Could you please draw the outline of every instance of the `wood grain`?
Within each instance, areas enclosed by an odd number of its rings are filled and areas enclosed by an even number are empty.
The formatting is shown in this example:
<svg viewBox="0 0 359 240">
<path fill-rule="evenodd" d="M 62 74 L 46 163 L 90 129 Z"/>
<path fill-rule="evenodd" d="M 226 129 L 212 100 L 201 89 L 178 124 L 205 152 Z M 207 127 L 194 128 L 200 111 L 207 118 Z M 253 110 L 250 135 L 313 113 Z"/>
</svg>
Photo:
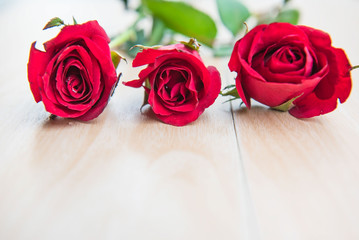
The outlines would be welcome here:
<svg viewBox="0 0 359 240">
<path fill-rule="evenodd" d="M 28 48 L 33 40 L 30 31 L 43 25 L 29 23 L 29 36 L 19 37 L 23 31 L 20 18 L 15 18 L 13 23 L 18 28 L 12 28 L 2 25 L 0 31 L 7 33 L 1 41 L 1 51 L 6 57 L 1 58 L 1 80 L 0 197 L 0 239 L 220 239 L 237 239 L 248 231 L 245 227 L 247 219 L 241 212 L 240 192 L 244 185 L 239 177 L 239 156 L 230 106 L 222 104 L 222 98 L 194 123 L 182 128 L 167 125 L 157 121 L 148 110 L 142 115 L 140 111 L 144 90 L 128 88 L 120 84 L 104 113 L 96 120 L 86 123 L 59 118 L 50 120 L 42 105 L 34 102 L 28 87 L 26 72 Z M 12 18 L 36 7 L 25 5 L 26 10 L 18 4 L 3 14 L 1 21 L 5 22 Z M 120 69 L 123 73 L 123 82 L 136 78 L 139 69 L 132 69 L 130 64 L 121 63 Z M 107 8 L 112 8 L 117 2 L 107 1 Z M 100 3 L 92 3 L 95 10 Z M 98 9 L 107 9 L 103 6 Z"/>
<path fill-rule="evenodd" d="M 359 76 L 358 72 L 353 72 L 353 89 L 350 97 L 345 104 L 339 105 L 335 112 L 317 118 L 302 120 L 295 119 L 288 114 L 271 110 L 257 103 L 250 111 L 237 105 L 233 105 L 236 129 L 241 150 L 241 155 L 249 186 L 249 191 L 253 202 L 260 231 L 261 239 L 357 239 L 359 235 L 357 224 L 359 219 L 359 209 L 356 204 L 359 200 L 359 167 L 358 163 L 359 121 L 358 109 L 359 99 L 359 87 L 356 81 Z M 359 38 L 358 33 L 353 32 L 347 27 L 349 23 L 359 23 L 357 12 L 359 6 L 358 2 L 349 1 L 341 2 L 325 2 L 325 8 L 322 1 L 304 1 L 300 3 L 303 14 L 302 23 L 319 28 L 331 33 L 334 45 L 345 49 L 353 64 L 358 63 L 358 46 L 353 39 Z M 340 17 L 332 17 L 333 12 L 341 12 Z"/>
</svg>

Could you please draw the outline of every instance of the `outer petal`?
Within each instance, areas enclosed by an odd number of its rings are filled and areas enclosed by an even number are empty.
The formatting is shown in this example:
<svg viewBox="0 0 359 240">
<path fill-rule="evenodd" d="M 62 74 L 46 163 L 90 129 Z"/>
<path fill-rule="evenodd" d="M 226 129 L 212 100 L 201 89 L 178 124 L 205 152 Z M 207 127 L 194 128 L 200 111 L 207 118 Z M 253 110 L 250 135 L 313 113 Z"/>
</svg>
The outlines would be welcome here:
<svg viewBox="0 0 359 240">
<path fill-rule="evenodd" d="M 200 106 L 199 104 L 198 108 L 206 108 L 210 106 L 214 103 L 220 92 L 221 86 L 221 79 L 220 74 L 217 69 L 213 66 L 208 66 L 209 77 L 210 79 L 210 84 L 207 89 L 207 91 L 202 99 L 200 99 Z"/>
<path fill-rule="evenodd" d="M 42 75 L 44 74 L 46 67 L 47 64 L 50 60 L 50 56 L 44 52 L 37 50 L 35 47 L 36 42 L 34 42 L 31 46 L 29 59 L 28 66 L 28 78 L 31 90 L 35 100 L 37 102 L 41 101 L 41 91 L 40 86 L 43 84 L 39 83 L 42 81 Z"/>
<path fill-rule="evenodd" d="M 312 45 L 317 48 L 326 48 L 331 47 L 331 39 L 329 34 L 320 30 L 319 30 L 305 26 L 296 26 L 300 29 L 308 36 Z"/>
<path fill-rule="evenodd" d="M 167 115 L 162 115 L 156 114 L 156 115 L 158 118 L 159 119 L 165 123 L 170 124 L 176 126 L 184 126 L 194 121 L 203 113 L 204 109 L 201 111 L 194 111 L 183 113 L 177 114 L 173 114 L 166 116 Z"/>
<path fill-rule="evenodd" d="M 117 76 L 116 71 L 112 62 L 109 47 L 107 43 L 105 43 L 104 38 L 100 36 L 95 36 L 96 41 L 90 41 L 89 39 L 85 38 L 86 45 L 88 46 L 90 51 L 96 58 L 100 65 L 102 76 L 100 80 L 101 84 L 103 84 L 103 90 L 97 102 L 85 114 L 78 118 L 79 119 L 85 121 L 91 120 L 95 118 L 100 114 L 101 114 L 108 103 L 114 86 L 117 82 Z"/>
<path fill-rule="evenodd" d="M 294 102 L 295 107 L 289 111 L 292 115 L 298 118 L 308 118 L 328 113 L 336 109 L 338 100 L 339 99 L 341 103 L 344 103 L 347 99 L 350 93 L 352 84 L 351 82 L 350 69 L 350 64 L 343 50 L 333 48 L 333 52 L 335 53 L 335 58 L 330 58 L 330 72 L 327 77 L 322 80 L 323 84 L 318 85 L 318 87 L 308 96 L 304 98 L 299 99 Z M 328 84 L 334 84 L 334 92 L 330 96 L 326 98 L 322 98 L 323 94 L 322 91 L 326 91 L 326 87 L 328 87 Z M 334 79 L 336 83 L 332 83 Z M 327 78 L 332 78 L 332 80 Z"/>
<path fill-rule="evenodd" d="M 308 118 L 325 114 L 332 111 L 336 108 L 337 104 L 337 98 L 333 96 L 332 98 L 324 100 L 322 100 L 316 97 L 315 93 L 311 93 L 311 94 L 307 96 L 303 99 L 301 101 L 295 102 L 295 107 L 289 110 L 289 113 L 295 117 L 300 118 Z"/>
<path fill-rule="evenodd" d="M 142 51 L 138 52 L 135 58 L 132 63 L 132 67 L 136 67 L 152 63 L 156 60 L 155 59 L 166 54 L 175 53 L 179 51 L 175 49 L 164 50 L 154 49 L 148 48 L 150 49 L 143 49 Z"/>
<path fill-rule="evenodd" d="M 250 109 L 251 106 L 250 97 L 247 93 L 243 87 L 242 82 L 243 78 L 242 69 L 242 64 L 240 59 L 241 57 L 239 50 L 239 47 L 241 43 L 242 39 L 236 42 L 229 61 L 228 66 L 230 70 L 230 71 L 234 71 L 238 73 L 237 74 L 235 81 L 236 85 L 236 88 L 240 97 L 247 107 Z M 251 32 L 247 34 L 248 38 L 253 35 L 252 30 Z M 260 28 L 256 28 L 254 29 L 258 29 Z"/>
<path fill-rule="evenodd" d="M 193 49 L 191 49 L 183 44 L 179 43 L 179 44 L 170 45 L 161 47 L 161 48 L 158 49 L 163 50 L 167 50 L 176 49 L 176 50 L 188 53 L 200 59 L 201 61 L 201 58 L 198 51 L 197 51 Z"/>
<path fill-rule="evenodd" d="M 83 38 L 83 37 L 87 37 L 91 39 L 96 36 L 102 36 L 108 44 L 110 42 L 110 40 L 103 28 L 99 25 L 97 21 L 89 21 L 83 24 L 70 25 L 63 27 L 61 31 L 56 37 L 45 43 L 44 44 L 45 50 L 48 51 L 53 49 L 60 48 L 70 42 L 79 40 Z"/>
<path fill-rule="evenodd" d="M 138 80 L 134 80 L 126 82 L 122 82 L 125 86 L 134 87 L 134 88 L 138 88 L 142 86 L 145 80 L 146 79 L 136 79 Z"/>
</svg>

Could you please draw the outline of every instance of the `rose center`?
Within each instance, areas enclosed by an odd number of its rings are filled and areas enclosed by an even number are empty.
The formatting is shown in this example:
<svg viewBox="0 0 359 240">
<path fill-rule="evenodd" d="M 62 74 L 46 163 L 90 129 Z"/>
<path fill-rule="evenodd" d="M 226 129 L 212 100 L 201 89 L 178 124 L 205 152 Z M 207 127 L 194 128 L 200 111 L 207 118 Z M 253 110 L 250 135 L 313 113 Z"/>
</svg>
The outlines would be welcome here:
<svg viewBox="0 0 359 240">
<path fill-rule="evenodd" d="M 77 97 L 81 95 L 83 91 L 84 87 L 83 86 L 83 80 L 80 73 L 79 69 L 75 67 L 71 67 L 68 72 L 66 76 L 66 84 L 68 91 L 72 96 Z"/>
<path fill-rule="evenodd" d="M 186 97 L 182 94 L 185 94 L 185 85 L 188 75 L 188 73 L 183 71 L 173 70 L 169 70 L 171 71 L 164 71 L 162 75 L 162 79 L 163 79 L 165 83 L 164 85 L 164 89 L 167 94 L 168 95 L 170 100 L 175 101 L 181 101 Z"/>
<path fill-rule="evenodd" d="M 300 60 L 301 57 L 299 51 L 296 49 L 286 48 L 281 50 L 280 51 L 278 55 L 278 56 L 281 61 L 285 63 L 292 63 L 297 61 Z"/>
</svg>

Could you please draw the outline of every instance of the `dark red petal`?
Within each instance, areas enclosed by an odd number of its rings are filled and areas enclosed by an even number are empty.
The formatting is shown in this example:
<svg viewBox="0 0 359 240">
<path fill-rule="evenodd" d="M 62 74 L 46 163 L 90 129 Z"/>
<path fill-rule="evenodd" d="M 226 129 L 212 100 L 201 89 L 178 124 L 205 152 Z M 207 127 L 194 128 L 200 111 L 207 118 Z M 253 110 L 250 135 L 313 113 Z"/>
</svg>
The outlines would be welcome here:
<svg viewBox="0 0 359 240">
<path fill-rule="evenodd" d="M 148 102 L 151 106 L 153 110 L 154 113 L 157 114 L 163 115 L 167 116 L 172 114 L 174 112 L 169 109 L 168 109 L 164 106 L 162 101 L 159 97 L 155 92 L 153 89 L 151 89 L 148 100 Z"/>
<path fill-rule="evenodd" d="M 244 88 L 252 98 L 268 106 L 273 107 L 280 105 L 289 100 L 295 97 L 302 95 L 304 96 L 312 92 L 320 81 L 321 81 L 322 77 L 320 76 L 315 77 L 309 80 L 304 81 L 300 84 L 283 83 L 269 82 L 264 82 L 255 78 L 254 78 L 247 74 L 248 75 L 243 75 L 243 80 Z"/>
<path fill-rule="evenodd" d="M 240 65 L 239 58 L 240 56 L 238 51 L 238 47 L 240 43 L 241 40 L 240 40 L 235 43 L 228 65 L 229 68 L 231 72 L 236 71 L 237 73 L 239 72 L 241 67 Z"/>
<path fill-rule="evenodd" d="M 104 85 L 103 88 L 103 90 L 96 103 L 85 113 L 77 118 L 78 119 L 84 121 L 88 121 L 93 119 L 97 117 L 103 112 L 109 101 L 112 91 L 112 87 L 111 87 L 108 85 Z M 112 79 L 103 79 L 102 83 L 103 82 L 111 82 L 114 80 Z M 117 77 L 115 77 L 115 78 L 117 82 Z"/>
<path fill-rule="evenodd" d="M 159 48 L 161 50 L 170 50 L 175 49 L 179 51 L 186 52 L 202 60 L 198 52 L 198 51 L 195 50 L 188 47 L 181 43 L 179 43 L 177 44 L 164 46 Z"/>
<path fill-rule="evenodd" d="M 99 25 L 97 21 L 89 21 L 83 24 L 69 25 L 62 28 L 61 32 L 54 38 L 50 40 L 44 44 L 46 51 L 53 49 L 61 48 L 68 43 L 73 41 L 77 41 L 87 37 L 93 41 L 97 41 L 99 36 L 104 39 L 107 44 L 110 40 L 103 28 Z"/>
<path fill-rule="evenodd" d="M 157 118 L 161 120 L 163 122 L 171 125 L 178 126 L 184 126 L 194 121 L 203 113 L 204 109 L 196 109 L 196 110 L 189 112 L 181 113 L 177 113 L 179 114 L 174 113 L 170 115 L 164 115 L 156 114 Z"/>
<path fill-rule="evenodd" d="M 36 102 L 37 102 L 41 101 L 42 97 L 41 98 L 41 93 L 43 90 L 42 75 L 44 74 L 47 64 L 50 60 L 50 55 L 35 48 L 36 41 L 31 46 L 29 57 L 28 66 L 28 79 L 33 96 Z"/>
<path fill-rule="evenodd" d="M 267 25 L 259 25 L 246 34 L 241 40 L 237 41 L 238 45 L 233 51 L 238 57 L 238 61 L 240 57 L 241 58 L 245 59 L 247 61 L 251 60 L 250 59 L 250 51 L 253 51 L 253 48 L 256 43 L 260 40 L 260 37 L 262 33 L 267 27 Z"/>
<path fill-rule="evenodd" d="M 317 48 L 324 48 L 331 47 L 331 39 L 328 33 L 310 27 L 304 26 L 296 26 L 300 29 L 308 36 L 312 45 Z"/>
<path fill-rule="evenodd" d="M 48 99 L 46 95 L 43 95 L 42 101 L 43 101 L 46 111 L 47 111 L 60 117 L 69 118 L 77 118 L 82 115 L 83 115 L 83 112 L 69 109 L 66 107 L 59 104 L 57 104 L 52 101 Z"/>
<path fill-rule="evenodd" d="M 203 109 L 207 108 L 213 104 L 218 96 L 220 92 L 221 86 L 221 79 L 219 71 L 213 66 L 208 66 L 207 68 L 208 72 L 209 84 L 206 88 L 205 92 L 202 98 L 199 99 L 200 103 L 198 107 L 199 108 L 203 108 Z"/>
<path fill-rule="evenodd" d="M 293 39 L 294 37 L 298 41 L 304 43 L 306 46 L 310 43 L 307 35 L 296 26 L 288 23 L 274 23 L 267 25 L 261 25 L 257 27 L 263 31 L 256 31 L 259 33 L 255 35 L 252 42 L 246 43 L 251 46 L 248 55 L 245 55 L 245 59 L 247 59 L 249 63 L 251 63 L 251 59 L 258 53 L 268 48 L 269 47 L 282 41 L 289 37 L 289 38 Z M 243 46 L 241 46 L 240 51 L 249 51 L 247 50 L 241 50 Z M 247 35 L 241 40 L 246 40 Z M 293 40 L 290 41 L 293 42 Z"/>
<path fill-rule="evenodd" d="M 315 94 L 316 93 L 311 93 L 311 94 L 300 100 L 301 101 L 294 102 L 295 106 L 289 110 L 289 113 L 295 117 L 300 118 L 309 118 L 320 115 L 325 114 L 334 110 L 337 106 L 337 99 L 333 94 L 333 97 L 329 99 L 322 100 L 318 98 Z"/>
<path fill-rule="evenodd" d="M 346 56 L 344 51 L 340 49 L 333 48 L 332 50 L 336 56 L 334 58 L 330 57 L 329 58 L 330 73 L 322 81 L 314 91 L 313 93 L 306 97 L 295 101 L 294 102 L 295 107 L 289 111 L 292 115 L 298 118 L 308 118 L 328 113 L 336 109 L 338 100 L 339 99 L 341 103 L 345 102 L 349 95 L 351 90 L 352 82 L 351 84 L 350 68 L 350 64 Z"/>
<path fill-rule="evenodd" d="M 243 58 L 242 57 L 239 51 L 239 47 L 241 44 L 242 40 L 238 40 L 240 41 L 237 41 L 232 52 L 228 66 L 231 71 L 235 71 L 237 74 L 235 81 L 237 91 L 238 91 L 240 97 L 247 107 L 250 108 L 251 106 L 250 100 L 250 96 L 247 94 L 243 88 L 242 83 L 243 76 L 242 73 L 242 61 L 245 62 L 245 61 L 239 58 Z M 250 34 L 251 37 L 253 35 L 252 31 L 245 36 L 249 34 Z M 260 28 L 256 28 L 257 30 Z"/>
<path fill-rule="evenodd" d="M 338 72 L 340 79 L 336 87 L 337 96 L 339 99 L 342 104 L 346 101 L 350 94 L 352 86 L 351 74 L 350 73 L 351 65 L 343 49 L 334 49 L 336 56 L 337 63 L 339 68 Z"/>
<path fill-rule="evenodd" d="M 166 50 L 150 49 L 143 49 L 142 51 L 138 52 L 135 58 L 132 63 L 132 67 L 136 67 L 152 63 L 156 60 L 155 59 L 166 54 L 179 52 L 175 49 Z M 171 55 L 172 54 L 168 55 L 171 56 Z"/>
<path fill-rule="evenodd" d="M 136 79 L 138 80 L 134 80 L 126 82 L 122 82 L 125 86 L 134 87 L 134 88 L 138 88 L 142 86 L 145 80 L 146 79 Z"/>
<path fill-rule="evenodd" d="M 117 77 L 116 70 L 113 65 L 111 57 L 111 53 L 108 45 L 104 38 L 100 36 L 93 36 L 93 38 L 92 39 L 86 38 L 84 38 L 86 45 L 89 49 L 89 51 L 96 59 L 99 63 L 103 77 L 104 82 L 106 87 L 112 88 L 112 87 L 117 81 Z"/>
<path fill-rule="evenodd" d="M 251 98 L 250 96 L 245 89 L 246 89 L 244 83 L 243 84 L 243 79 L 245 78 L 243 74 L 239 73 L 236 78 L 235 81 L 236 88 L 239 95 L 241 99 L 248 109 L 252 108 L 251 107 L 251 103 L 250 98 Z"/>
<path fill-rule="evenodd" d="M 86 112 L 88 110 L 98 101 L 102 94 L 103 90 L 104 84 L 101 79 L 101 71 L 96 61 L 94 61 L 92 71 L 94 75 L 89 77 L 89 79 L 83 78 L 80 80 L 82 85 L 86 88 L 84 92 L 86 94 L 78 96 L 80 97 L 75 97 L 73 93 L 71 93 L 71 88 L 69 91 L 69 97 L 65 96 L 58 87 L 57 91 L 60 94 L 56 94 L 58 102 L 62 105 L 68 108 L 73 110 Z M 71 61 L 71 59 L 66 62 L 65 70 L 69 75 L 70 68 L 75 68 L 78 72 L 85 71 L 84 67 L 80 61 L 76 59 Z M 62 79 L 59 81 L 68 88 L 70 83 L 68 79 Z"/>
</svg>

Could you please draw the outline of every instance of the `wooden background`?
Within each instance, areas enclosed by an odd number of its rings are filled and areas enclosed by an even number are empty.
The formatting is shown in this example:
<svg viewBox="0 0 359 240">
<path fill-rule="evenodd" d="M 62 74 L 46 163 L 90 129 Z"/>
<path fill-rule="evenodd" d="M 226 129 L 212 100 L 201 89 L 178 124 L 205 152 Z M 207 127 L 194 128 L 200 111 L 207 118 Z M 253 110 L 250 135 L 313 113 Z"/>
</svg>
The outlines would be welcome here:
<svg viewBox="0 0 359 240">
<path fill-rule="evenodd" d="M 166 239 L 249 239 L 359 239 L 359 72 L 353 72 L 353 89 L 349 100 L 334 112 L 324 116 L 305 120 L 298 120 L 288 114 L 270 110 L 256 103 L 251 111 L 239 107 L 239 102 L 223 103 L 226 99 L 222 97 L 195 122 L 185 127 L 174 127 L 161 123 L 148 113 L 141 114 L 142 90 L 129 88 L 120 84 L 104 113 L 96 120 L 86 123 L 63 119 L 49 120 L 42 103 L 35 104 L 27 82 L 26 66 L 31 42 L 44 36 L 41 30 L 48 19 L 57 16 L 70 20 L 73 14 L 81 22 L 97 18 L 109 35 L 115 34 L 132 22 L 133 15 L 124 13 L 122 5 L 116 0 L 90 1 L 9 1 L 0 1 L 0 239 L 153 239 L 157 240 Z M 301 23 L 330 32 L 335 46 L 344 48 L 353 65 L 359 64 L 359 1 L 292 0 L 302 13 Z M 204 50 L 204 63 L 219 67 L 224 85 L 232 81 L 233 77 L 227 67 L 228 59 L 214 59 Z M 134 79 L 139 69 L 131 69 L 130 64 L 121 63 L 119 71 L 123 72 L 123 81 Z M 213 0 L 200 0 L 195 3 L 218 19 Z M 268 5 L 268 0 L 248 1 L 252 9 L 260 9 Z M 228 34 L 222 29 L 223 37 Z"/>
</svg>

